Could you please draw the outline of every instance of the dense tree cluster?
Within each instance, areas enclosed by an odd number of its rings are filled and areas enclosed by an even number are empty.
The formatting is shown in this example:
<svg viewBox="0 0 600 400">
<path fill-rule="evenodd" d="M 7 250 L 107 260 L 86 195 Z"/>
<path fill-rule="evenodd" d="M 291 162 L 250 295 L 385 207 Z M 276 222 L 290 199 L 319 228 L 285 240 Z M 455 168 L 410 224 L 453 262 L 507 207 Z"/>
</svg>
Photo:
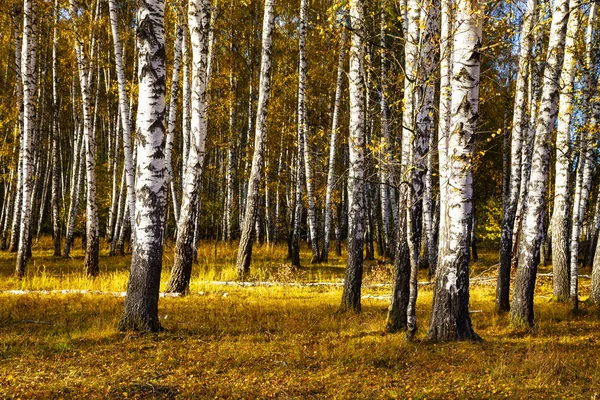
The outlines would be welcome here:
<svg viewBox="0 0 600 400">
<path fill-rule="evenodd" d="M 186 294 L 199 240 L 240 241 L 236 266 L 241 280 L 251 272 L 253 243 L 287 242 L 292 267 L 301 268 L 300 250 L 303 240 L 311 247 L 311 263 L 327 263 L 332 240 L 339 255 L 347 243 L 347 269 L 341 308 L 360 312 L 363 261 L 378 256 L 393 262 L 392 299 L 385 327 L 392 332 L 403 330 L 410 338 L 416 332 L 417 273 L 425 267 L 436 280 L 429 336 L 432 340 L 478 339 L 469 319 L 469 265 L 479 240 L 500 241 L 496 307 L 499 312 L 509 311 L 515 326 L 534 325 L 533 297 L 538 263 L 552 259 L 555 297 L 578 307 L 578 266 L 593 265 L 592 299 L 600 303 L 600 254 L 595 252 L 600 226 L 600 198 L 595 182 L 600 111 L 597 64 L 598 42 L 597 2 L 576 0 L 520 0 L 512 2 L 473 0 L 278 0 L 187 0 L 134 2 L 130 0 L 9 0 L 0 17 L 0 83 L 4 89 L 0 101 L 1 248 L 17 252 L 16 275 L 24 276 L 33 238 L 52 232 L 55 256 L 68 256 L 76 234 L 83 237 L 86 251 L 84 272 L 91 277 L 98 274 L 98 252 L 105 247 L 112 254 L 132 251 L 132 263 L 121 329 L 158 331 L 158 296 L 165 240 L 173 240 L 176 247 L 167 291 Z M 512 300 L 510 296 L 511 270 L 516 270 Z"/>
</svg>

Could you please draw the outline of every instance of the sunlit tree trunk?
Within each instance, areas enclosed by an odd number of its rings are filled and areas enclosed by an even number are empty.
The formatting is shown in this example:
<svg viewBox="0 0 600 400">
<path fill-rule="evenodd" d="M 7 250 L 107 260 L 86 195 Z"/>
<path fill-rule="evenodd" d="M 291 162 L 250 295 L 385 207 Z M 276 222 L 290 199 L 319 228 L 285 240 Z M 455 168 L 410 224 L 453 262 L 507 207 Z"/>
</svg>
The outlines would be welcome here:
<svg viewBox="0 0 600 400">
<path fill-rule="evenodd" d="M 472 160 L 474 149 L 472 140 L 477 128 L 480 72 L 480 49 L 482 42 L 482 26 L 483 2 L 470 0 L 457 0 L 456 5 L 456 27 L 454 35 L 451 123 L 448 145 L 448 186 L 454 189 L 447 191 L 446 209 L 447 223 L 441 232 L 439 244 L 440 261 L 437 267 L 431 318 L 429 327 L 428 338 L 435 341 L 466 340 L 479 340 L 478 335 L 473 331 L 469 314 L 469 266 L 470 222 L 473 209 L 473 169 Z"/>
<path fill-rule="evenodd" d="M 81 92 L 83 125 L 83 135 L 86 155 L 85 162 L 85 167 L 87 182 L 86 215 L 86 253 L 84 263 L 84 268 L 86 275 L 95 276 L 99 273 L 98 257 L 99 245 L 98 209 L 96 195 L 96 164 L 95 160 L 96 154 L 96 142 L 92 125 L 90 86 L 91 69 L 80 36 L 76 35 L 75 44 L 75 51 Z M 70 6 L 71 14 L 75 19 L 78 12 L 76 4 L 74 0 L 70 0 Z M 94 49 L 94 43 L 92 42 L 90 49 Z"/>
<path fill-rule="evenodd" d="M 139 94 L 136 126 L 138 136 L 136 177 L 136 205 L 135 230 L 132 259 L 124 309 L 119 325 L 119 330 L 154 331 L 159 331 L 158 307 L 159 290 L 163 248 L 162 244 L 164 209 L 166 202 L 166 180 L 167 172 L 164 159 L 165 143 L 165 128 L 164 124 L 165 112 L 166 72 L 165 57 L 164 18 L 164 0 L 147 0 L 139 3 L 137 14 L 137 29 Z"/>
<path fill-rule="evenodd" d="M 253 239 L 253 227 L 259 204 L 259 186 L 262 179 L 266 137 L 266 121 L 271 85 L 272 34 L 274 22 L 274 8 L 275 0 L 265 0 L 262 35 L 262 48 L 259 87 L 259 96 L 256 115 L 254 151 L 250 176 L 248 182 L 245 212 L 241 229 L 241 236 L 236 265 L 238 276 L 243 277 L 249 273 L 252 253 Z"/>
<path fill-rule="evenodd" d="M 52 63 L 52 134 L 52 181 L 51 198 L 54 251 L 54 256 L 61 256 L 61 241 L 60 218 L 59 200 L 61 188 L 60 185 L 59 145 L 59 112 L 58 95 L 57 48 L 58 36 L 57 31 L 59 7 L 58 0 L 55 0 L 53 10 L 54 25 L 53 30 Z"/>
<path fill-rule="evenodd" d="M 349 309 L 357 312 L 361 311 L 361 291 L 363 268 L 363 251 L 365 206 L 364 202 L 365 150 L 364 92 L 365 88 L 362 73 L 364 69 L 365 48 L 364 41 L 364 13 L 362 0 L 350 0 L 350 20 L 351 38 L 349 74 L 350 111 L 349 136 L 348 214 L 348 254 L 341 308 L 343 310 Z"/>
<path fill-rule="evenodd" d="M 572 229 L 570 243 L 570 298 L 574 310 L 578 309 L 578 273 L 579 239 L 581 234 L 584 214 L 587 208 L 589 194 L 591 189 L 591 185 L 593 165 L 593 151 L 595 140 L 595 131 L 598 121 L 594 113 L 593 101 L 595 84 L 595 58 L 593 54 L 594 30 L 596 21 L 597 3 L 592 3 L 588 17 L 588 23 L 585 35 L 584 77 L 583 98 L 584 111 L 583 122 L 583 130 L 580 134 L 580 144 L 579 159 L 577 171 L 577 179 L 573 204 L 572 219 Z"/>
<path fill-rule="evenodd" d="M 511 145 L 511 158 L 509 188 L 507 198 L 507 202 L 503 215 L 500 257 L 496 290 L 496 311 L 508 311 L 510 306 L 509 301 L 510 272 L 512 256 L 512 240 L 513 228 L 519 196 L 522 160 L 521 158 L 523 138 L 527 130 L 527 82 L 531 52 L 534 25 L 537 7 L 537 0 L 528 0 L 523 20 L 523 24 L 521 32 L 521 45 L 517 75 L 512 126 Z"/>
<path fill-rule="evenodd" d="M 76 138 L 75 142 L 73 158 L 72 178 L 70 194 L 70 202 L 65 240 L 64 257 L 68 257 L 70 253 L 79 206 L 81 189 L 83 185 L 84 179 L 85 148 L 83 135 L 83 131 L 79 122 L 77 122 L 75 133 Z"/>
<path fill-rule="evenodd" d="M 516 326 L 533 326 L 534 321 L 533 302 L 539 251 L 542 237 L 540 228 L 543 221 L 549 164 L 549 146 L 550 136 L 556 120 L 557 113 L 559 82 L 563 60 L 563 55 L 569 5 L 569 0 L 556 0 L 553 6 L 550 36 L 542 85 L 542 95 L 539 114 L 537 122 L 533 150 L 531 174 L 528 189 L 528 201 L 526 214 L 523 223 L 522 237 L 519 247 L 519 259 L 510 316 L 512 323 Z"/>
<path fill-rule="evenodd" d="M 21 155 L 22 169 L 22 200 L 20 216 L 20 225 L 16 267 L 16 275 L 20 278 L 24 277 L 26 265 L 29 241 L 31 217 L 31 193 L 33 189 L 34 147 L 35 122 L 36 62 L 36 41 L 37 17 L 33 0 L 24 0 L 23 11 L 24 17 L 22 47 L 22 59 L 21 64 L 22 68 L 23 100 L 24 105 Z"/>
<path fill-rule="evenodd" d="M 182 43 L 184 35 L 184 31 L 187 26 L 181 23 L 183 18 L 177 11 L 177 20 L 175 30 L 175 37 L 172 75 L 170 91 L 168 119 L 168 130 L 165 157 L 165 161 L 169 174 L 168 181 L 171 194 L 174 217 L 176 225 L 179 220 L 180 213 L 179 206 L 179 202 L 177 194 L 174 171 L 172 163 L 172 154 L 175 131 L 175 126 L 177 118 L 177 98 L 179 90 L 179 80 L 181 63 Z"/>
<path fill-rule="evenodd" d="M 553 295 L 558 300 L 568 300 L 569 296 L 568 222 L 570 187 L 571 151 L 571 126 L 573 110 L 573 96 L 576 61 L 576 42 L 580 21 L 580 0 L 571 1 L 570 13 L 568 17 L 567 30 L 564 48 L 564 60 L 560 80 L 561 89 L 559 98 L 557 132 L 556 137 L 556 158 L 555 171 L 554 202 L 552 218 L 552 255 L 553 277 Z"/>
<path fill-rule="evenodd" d="M 344 72 L 344 66 L 346 39 L 346 30 L 342 27 L 340 46 L 340 52 L 338 57 L 337 72 L 336 87 L 329 146 L 329 158 L 325 204 L 325 213 L 323 247 L 321 254 L 321 262 L 327 262 L 328 260 L 330 239 L 332 234 L 331 230 L 332 210 L 332 196 L 335 184 L 335 162 L 337 155 L 337 139 L 339 127 L 339 118 L 342 92 Z"/>
<path fill-rule="evenodd" d="M 128 102 L 129 98 L 126 88 L 127 84 L 125 74 L 122 47 L 119 30 L 117 7 L 116 0 L 108 0 L 111 29 L 113 38 L 118 87 L 120 119 L 121 123 L 123 139 L 123 148 L 126 178 L 127 207 L 129 208 L 129 215 L 131 219 L 131 226 L 135 227 L 134 215 L 135 217 L 135 195 L 134 186 L 135 182 L 131 139 L 130 108 Z"/>
<path fill-rule="evenodd" d="M 210 10 L 209 0 L 196 0 L 189 3 L 188 18 L 192 50 L 192 112 L 190 146 L 185 166 L 186 173 L 183 188 L 182 203 L 178 223 L 174 262 L 167 288 L 168 292 L 186 293 L 188 290 L 195 250 L 195 243 L 196 219 L 199 208 L 201 180 L 205 155 L 207 127 L 207 115 L 208 57 Z"/>
<path fill-rule="evenodd" d="M 440 88 L 439 111 L 438 138 L 439 188 L 439 219 L 438 236 L 445 230 L 446 220 L 446 208 L 448 177 L 449 168 L 447 158 L 448 137 L 450 132 L 451 112 L 451 97 L 452 93 L 451 88 L 452 70 L 453 30 L 452 5 L 451 0 L 440 0 L 441 18 L 440 43 Z M 429 275 L 434 276 L 439 260 L 439 254 L 437 259 L 433 259 L 434 262 L 429 264 Z M 439 250 L 438 242 L 434 245 Z"/>
<path fill-rule="evenodd" d="M 411 254 L 411 250 L 418 253 L 416 243 L 408 243 L 408 239 L 417 240 L 417 235 L 411 223 L 416 223 L 416 218 L 408 213 L 421 211 L 420 206 L 413 207 L 411 192 L 418 181 L 414 180 L 413 161 L 416 154 L 414 147 L 421 146 L 420 135 L 417 134 L 416 117 L 418 67 L 420 58 L 419 49 L 420 25 L 420 6 L 417 0 L 408 0 L 407 5 L 407 29 L 404 49 L 405 57 L 404 102 L 403 100 L 401 174 L 403 182 L 401 186 L 398 213 L 400 217 L 396 231 L 396 238 L 397 242 L 394 263 L 394 274 L 392 292 L 392 300 L 389 307 L 386 325 L 386 329 L 391 332 L 407 329 L 407 313 L 411 291 L 416 297 L 416 292 L 411 287 L 411 274 L 414 270 L 411 260 L 417 262 L 416 254 Z M 421 152 L 421 148 L 417 152 Z"/>
</svg>

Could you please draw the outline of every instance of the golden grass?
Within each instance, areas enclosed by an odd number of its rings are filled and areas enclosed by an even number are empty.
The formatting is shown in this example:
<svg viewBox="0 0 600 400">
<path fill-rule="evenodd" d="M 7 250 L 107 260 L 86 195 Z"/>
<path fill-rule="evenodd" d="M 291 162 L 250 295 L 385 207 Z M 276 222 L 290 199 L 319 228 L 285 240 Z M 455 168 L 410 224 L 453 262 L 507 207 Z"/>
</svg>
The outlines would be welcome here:
<svg viewBox="0 0 600 400">
<path fill-rule="evenodd" d="M 424 340 L 432 299 L 431 285 L 420 287 L 417 311 L 419 330 L 415 341 L 407 343 L 402 334 L 383 333 L 387 302 L 365 298 L 361 315 L 336 313 L 342 293 L 340 287 L 255 287 L 219 286 L 204 282 L 209 279 L 225 280 L 233 270 L 234 246 L 218 244 L 215 259 L 213 242 L 202 245 L 198 257 L 204 268 L 196 266 L 190 297 L 160 299 L 160 313 L 165 331 L 158 334 L 123 334 L 114 330 L 123 305 L 123 298 L 103 295 L 18 295 L 0 294 L 0 398 L 414 398 L 594 398 L 600 391 L 599 331 L 598 310 L 584 303 L 579 314 L 571 314 L 568 305 L 548 301 L 552 289 L 549 278 L 539 278 L 536 303 L 536 330 L 518 333 L 509 329 L 507 316 L 497 316 L 493 311 L 494 285 L 473 285 L 471 302 L 474 329 L 486 340 L 482 343 L 428 344 Z M 14 257 L 0 253 L 0 289 L 63 289 L 124 290 L 128 257 L 101 257 L 102 275 L 91 281 L 81 275 L 81 253 L 71 260 L 53 260 L 42 240 L 23 283 L 11 278 Z M 285 263 L 285 246 L 258 249 L 255 263 L 264 271 L 253 276 L 257 281 L 278 276 L 279 265 Z M 320 279 L 334 281 L 343 276 L 343 261 L 337 258 L 320 272 L 317 265 L 294 276 L 280 273 L 280 277 L 305 281 Z M 482 261 L 475 265 L 474 276 L 491 267 L 498 256 L 491 250 L 482 250 Z M 389 295 L 388 288 L 367 288 L 363 294 Z M 373 280 L 385 274 L 378 270 L 367 275 Z"/>
</svg>

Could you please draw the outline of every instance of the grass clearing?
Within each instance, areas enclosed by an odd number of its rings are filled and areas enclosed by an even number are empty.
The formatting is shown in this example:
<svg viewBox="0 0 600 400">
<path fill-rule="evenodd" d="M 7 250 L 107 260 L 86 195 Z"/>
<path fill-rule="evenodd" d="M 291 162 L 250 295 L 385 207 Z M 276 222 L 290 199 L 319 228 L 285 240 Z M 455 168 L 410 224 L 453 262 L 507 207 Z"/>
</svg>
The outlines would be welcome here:
<svg viewBox="0 0 600 400">
<path fill-rule="evenodd" d="M 214 243 L 202 243 L 192 282 L 192 296 L 160 299 L 160 313 L 165 331 L 157 334 L 123 334 L 114 330 L 123 307 L 123 298 L 103 295 L 29 293 L 25 295 L 0 294 L 0 398 L 11 398 L 419 398 L 595 398 L 600 392 L 600 354 L 598 309 L 583 303 L 580 312 L 572 315 L 567 304 L 551 302 L 551 278 L 540 277 L 536 294 L 536 330 L 516 332 L 508 328 L 508 318 L 493 313 L 494 284 L 474 284 L 471 291 L 471 306 L 474 328 L 486 340 L 482 343 L 431 344 L 423 342 L 431 308 L 432 286 L 420 286 L 417 313 L 419 328 L 415 342 L 407 342 L 402 334 L 389 335 L 383 332 L 387 302 L 379 299 L 365 298 L 361 315 L 336 313 L 341 297 L 341 287 L 252 286 L 248 287 L 214 285 L 205 281 L 231 279 L 236 246 L 217 243 L 217 257 Z M 49 252 L 51 243 L 46 238 L 34 248 L 34 259 L 23 282 L 13 279 L 14 255 L 0 252 L 0 290 L 24 289 L 35 290 L 79 289 L 124 292 L 127 278 L 128 257 L 101 257 L 101 276 L 91 281 L 81 274 L 83 256 L 79 249 L 71 259 L 54 259 Z M 258 281 L 275 280 L 284 282 L 337 281 L 343 277 L 343 260 L 335 257 L 330 265 L 310 267 L 296 274 L 285 268 L 285 246 L 257 248 L 252 278 Z M 497 254 L 494 250 L 480 250 L 481 260 L 473 266 L 473 277 L 493 275 Z M 375 283 L 389 279 L 389 266 L 375 264 L 368 267 L 365 281 Z M 363 295 L 381 296 L 390 294 L 388 288 L 368 287 Z M 582 280 L 582 298 L 587 297 L 589 281 Z M 165 251 L 165 266 L 172 250 Z M 168 269 L 163 276 L 163 285 L 168 279 Z M 304 261 L 311 257 L 307 248 Z"/>
</svg>

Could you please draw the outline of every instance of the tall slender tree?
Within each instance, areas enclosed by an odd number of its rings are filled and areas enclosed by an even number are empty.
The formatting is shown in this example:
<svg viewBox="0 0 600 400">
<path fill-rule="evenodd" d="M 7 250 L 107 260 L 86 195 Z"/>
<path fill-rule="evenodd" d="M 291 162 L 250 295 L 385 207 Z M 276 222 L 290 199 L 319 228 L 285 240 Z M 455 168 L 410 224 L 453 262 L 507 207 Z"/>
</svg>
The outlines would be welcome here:
<svg viewBox="0 0 600 400">
<path fill-rule="evenodd" d="M 523 224 L 522 238 L 519 247 L 519 259 L 514 291 L 512 300 L 510 316 L 512 323 L 516 326 L 533 326 L 534 322 L 533 300 L 540 247 L 542 237 L 541 230 L 544 214 L 546 189 L 549 169 L 549 139 L 556 120 L 557 113 L 559 82 L 563 61 L 565 37 L 569 10 L 569 0 L 559 0 L 554 2 L 552 10 L 552 20 L 542 86 L 542 95 L 534 142 L 531 174 L 528 189 L 528 200 L 527 209 Z"/>
<path fill-rule="evenodd" d="M 254 151 L 250 176 L 248 182 L 246 203 L 236 264 L 238 276 L 242 277 L 249 274 L 254 234 L 253 230 L 259 203 L 259 186 L 262 179 L 265 152 L 266 132 L 266 124 L 268 105 L 271 89 L 272 34 L 274 22 L 274 10 L 275 0 L 265 0 L 262 34 L 262 47 L 259 89 L 259 96 L 256 115 Z"/>
<path fill-rule="evenodd" d="M 361 290 L 363 270 L 364 211 L 365 143 L 364 98 L 365 84 L 363 78 L 365 52 L 364 37 L 364 13 L 362 0 L 350 0 L 350 28 L 352 32 L 351 37 L 349 76 L 350 107 L 349 162 L 348 189 L 348 254 L 341 308 L 343 310 L 352 310 L 357 312 L 361 311 Z"/>
<path fill-rule="evenodd" d="M 164 0 L 148 0 L 139 3 L 137 14 L 137 29 L 139 95 L 136 126 L 138 139 L 136 173 L 136 207 L 135 230 L 132 259 L 124 309 L 119 325 L 120 330 L 150 331 L 154 332 L 159 330 L 158 306 L 160 279 L 162 264 L 164 226 L 163 222 L 166 199 L 166 178 L 167 172 L 164 159 L 165 143 L 165 110 L 166 74 L 164 24 Z M 194 17 L 195 5 L 190 1 L 190 15 Z"/>
<path fill-rule="evenodd" d="M 477 0 L 457 0 L 456 5 L 456 27 L 453 38 L 452 87 L 451 126 L 448 139 L 448 186 L 453 188 L 448 191 L 445 213 L 447 217 L 447 223 L 440 233 L 439 250 L 440 257 L 436 272 L 433 303 L 428 335 L 428 339 L 437 341 L 460 340 L 478 340 L 479 336 L 473 330 L 469 313 L 469 266 L 470 222 L 473 211 L 473 167 L 472 160 L 474 148 L 473 136 L 476 131 L 478 114 L 480 71 L 480 50 L 482 42 L 482 16 L 484 3 Z"/>
</svg>

